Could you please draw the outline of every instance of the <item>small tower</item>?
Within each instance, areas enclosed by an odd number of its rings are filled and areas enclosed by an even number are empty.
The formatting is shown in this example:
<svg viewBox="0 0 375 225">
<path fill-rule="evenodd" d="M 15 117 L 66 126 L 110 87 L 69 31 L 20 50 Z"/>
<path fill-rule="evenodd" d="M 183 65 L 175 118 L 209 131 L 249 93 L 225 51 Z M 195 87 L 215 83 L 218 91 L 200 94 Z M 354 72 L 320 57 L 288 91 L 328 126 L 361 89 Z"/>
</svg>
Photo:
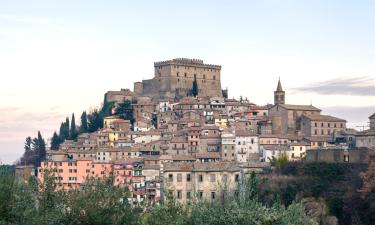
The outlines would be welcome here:
<svg viewBox="0 0 375 225">
<path fill-rule="evenodd" d="M 282 90 L 282 88 L 280 79 L 279 77 L 277 88 L 275 92 L 274 90 L 274 104 L 276 105 L 281 104 L 285 104 L 285 91 Z"/>
</svg>

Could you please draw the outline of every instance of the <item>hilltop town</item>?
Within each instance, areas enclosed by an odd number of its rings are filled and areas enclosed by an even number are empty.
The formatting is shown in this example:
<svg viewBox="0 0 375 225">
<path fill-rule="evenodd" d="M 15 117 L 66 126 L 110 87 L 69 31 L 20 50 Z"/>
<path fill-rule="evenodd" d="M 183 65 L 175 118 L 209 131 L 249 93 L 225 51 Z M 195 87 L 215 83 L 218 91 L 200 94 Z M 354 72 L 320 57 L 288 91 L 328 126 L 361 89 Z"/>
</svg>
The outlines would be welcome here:
<svg viewBox="0 0 375 225">
<path fill-rule="evenodd" d="M 290 161 L 360 163 L 366 160 L 369 149 L 375 149 L 375 113 L 370 118 L 370 129 L 360 132 L 346 127 L 347 120 L 330 115 L 326 115 L 318 107 L 311 105 L 296 105 L 287 101 L 287 93 L 282 87 L 282 80 L 275 80 L 274 103 L 267 105 L 258 105 L 245 99 L 228 99 L 228 90 L 223 90 L 221 83 L 221 65 L 204 64 L 203 60 L 180 58 L 154 63 L 154 78 L 134 83 L 134 90 L 124 89 L 117 91 L 108 91 L 104 96 L 104 105 L 108 109 L 96 131 L 77 128 L 77 137 L 67 138 L 57 145 L 47 148 L 45 159 L 38 166 L 38 179 L 44 180 L 43 171 L 49 169 L 54 172 L 54 181 L 60 190 L 81 189 L 88 177 L 101 178 L 114 175 L 114 186 L 128 186 L 134 202 L 158 203 L 168 193 L 172 195 L 181 203 L 187 203 L 194 195 L 209 201 L 216 199 L 224 183 L 232 191 L 244 175 L 252 172 L 261 173 L 275 165 L 278 160 L 283 159 Z M 25 170 L 26 166 L 18 166 L 19 170 Z"/>
</svg>

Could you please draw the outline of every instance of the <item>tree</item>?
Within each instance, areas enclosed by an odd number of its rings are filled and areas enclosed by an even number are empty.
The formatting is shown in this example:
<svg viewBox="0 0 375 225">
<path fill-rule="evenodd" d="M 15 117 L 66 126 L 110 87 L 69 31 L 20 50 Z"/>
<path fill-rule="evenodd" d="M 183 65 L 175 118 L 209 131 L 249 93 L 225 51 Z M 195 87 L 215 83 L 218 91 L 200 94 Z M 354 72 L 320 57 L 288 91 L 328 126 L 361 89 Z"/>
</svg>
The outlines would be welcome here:
<svg viewBox="0 0 375 225">
<path fill-rule="evenodd" d="M 71 140 L 75 140 L 76 139 L 78 134 L 77 131 L 75 121 L 75 117 L 73 112 L 71 120 L 70 132 L 69 137 Z"/>
<path fill-rule="evenodd" d="M 66 117 L 66 120 L 64 124 L 64 135 L 63 133 L 64 137 L 64 140 L 68 139 L 69 137 L 70 130 L 70 126 L 69 117 Z"/>
<path fill-rule="evenodd" d="M 35 151 L 36 157 L 35 166 L 39 166 L 41 161 L 45 159 L 46 153 L 46 145 L 45 141 L 42 136 L 40 132 L 41 131 L 38 131 L 38 135 L 36 139 L 36 146 L 35 144 L 36 149 Z"/>
<path fill-rule="evenodd" d="M 132 121 L 133 119 L 133 111 L 131 103 L 131 101 L 127 100 L 124 102 L 119 104 L 117 108 L 116 109 L 116 115 L 117 115 L 121 118 Z"/>
<path fill-rule="evenodd" d="M 24 152 L 23 156 L 21 158 L 20 163 L 24 165 L 28 165 L 32 163 L 33 163 L 35 154 L 34 153 L 32 149 L 32 140 L 30 136 L 28 137 L 27 137 L 25 141 Z"/>
<path fill-rule="evenodd" d="M 100 114 L 97 109 L 94 109 L 88 116 L 88 131 L 90 132 L 94 132 L 98 130 L 98 129 L 102 127 L 102 118 Z"/>
<path fill-rule="evenodd" d="M 192 85 L 192 94 L 195 98 L 197 96 L 199 91 L 198 86 L 196 79 L 195 77 Z"/>
<path fill-rule="evenodd" d="M 69 119 L 67 116 L 65 122 L 62 122 L 60 126 L 60 130 L 59 135 L 60 143 L 61 143 L 65 140 L 69 138 L 70 129 L 69 128 L 70 124 L 69 123 Z"/>
<path fill-rule="evenodd" d="M 88 131 L 87 115 L 86 112 L 87 111 L 83 111 L 82 115 L 81 116 L 81 125 L 79 131 L 80 133 L 84 133 Z"/>
<path fill-rule="evenodd" d="M 59 149 L 60 141 L 58 136 L 56 132 L 56 130 L 53 134 L 51 141 L 51 150 L 57 150 Z"/>
<path fill-rule="evenodd" d="M 360 190 L 361 193 L 363 198 L 367 197 L 367 195 L 372 194 L 374 194 L 375 188 L 375 153 L 371 152 L 368 155 L 368 170 L 366 171 L 361 173 L 360 175 L 362 179 L 363 184 L 361 189 Z"/>
</svg>

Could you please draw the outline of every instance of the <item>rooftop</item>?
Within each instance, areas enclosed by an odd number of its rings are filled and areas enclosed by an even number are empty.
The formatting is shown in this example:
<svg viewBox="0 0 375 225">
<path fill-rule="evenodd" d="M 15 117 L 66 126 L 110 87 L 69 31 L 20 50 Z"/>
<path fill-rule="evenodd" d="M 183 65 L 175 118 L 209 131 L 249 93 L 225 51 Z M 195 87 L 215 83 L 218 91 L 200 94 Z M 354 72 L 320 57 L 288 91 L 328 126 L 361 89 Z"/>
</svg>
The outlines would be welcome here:
<svg viewBox="0 0 375 225">
<path fill-rule="evenodd" d="M 305 115 L 303 116 L 313 121 L 332 122 L 346 122 L 346 120 L 339 118 L 328 115 Z"/>
<path fill-rule="evenodd" d="M 279 106 L 289 110 L 293 110 L 306 111 L 319 111 L 319 112 L 322 110 L 311 105 L 299 105 L 283 104 L 279 104 L 281 105 L 277 105 Z"/>
</svg>

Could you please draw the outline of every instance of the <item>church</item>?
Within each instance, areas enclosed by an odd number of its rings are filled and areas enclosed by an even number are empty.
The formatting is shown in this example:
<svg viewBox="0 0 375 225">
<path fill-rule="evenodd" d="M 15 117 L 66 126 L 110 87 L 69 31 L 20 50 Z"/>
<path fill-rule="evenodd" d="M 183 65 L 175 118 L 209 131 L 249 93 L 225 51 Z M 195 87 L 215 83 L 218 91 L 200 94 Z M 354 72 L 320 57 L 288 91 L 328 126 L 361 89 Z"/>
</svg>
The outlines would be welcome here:
<svg viewBox="0 0 375 225">
<path fill-rule="evenodd" d="M 298 105 L 286 104 L 285 92 L 282 87 L 280 79 L 279 79 L 276 90 L 274 92 L 274 105 L 269 110 L 269 115 L 272 121 L 272 133 L 283 135 L 302 135 L 306 137 L 330 138 L 333 133 L 346 128 L 346 120 L 327 115 L 321 115 L 322 110 L 312 105 Z"/>
</svg>

